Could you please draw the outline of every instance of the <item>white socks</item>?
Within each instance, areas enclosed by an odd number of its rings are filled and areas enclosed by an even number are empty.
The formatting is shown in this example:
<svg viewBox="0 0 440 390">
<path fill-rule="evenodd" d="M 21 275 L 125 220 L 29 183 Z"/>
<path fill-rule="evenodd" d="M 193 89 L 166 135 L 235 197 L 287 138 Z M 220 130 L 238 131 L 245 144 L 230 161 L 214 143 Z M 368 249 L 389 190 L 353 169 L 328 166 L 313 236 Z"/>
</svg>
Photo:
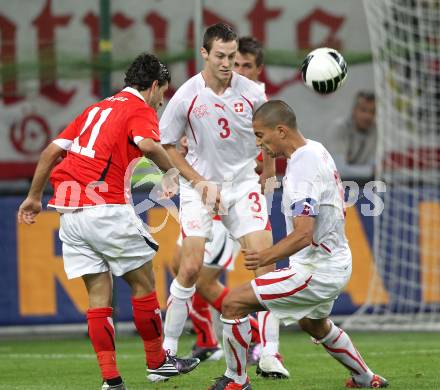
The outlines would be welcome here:
<svg viewBox="0 0 440 390">
<path fill-rule="evenodd" d="M 182 286 L 174 279 L 170 288 L 170 295 L 168 299 L 166 317 L 164 327 L 164 331 L 165 339 L 164 337 L 163 347 L 165 350 L 169 350 L 171 355 L 176 355 L 178 348 L 178 340 L 183 331 L 185 323 L 191 308 L 191 299 L 195 292 L 195 286 L 188 288 Z"/>
<path fill-rule="evenodd" d="M 262 350 L 262 355 L 276 355 L 279 351 L 279 328 L 280 324 L 278 319 L 269 311 L 263 311 L 257 313 L 259 330 L 261 340 Z"/>
<path fill-rule="evenodd" d="M 221 316 L 221 320 L 223 323 L 223 340 L 227 369 L 224 375 L 233 379 L 236 383 L 241 384 L 246 383 L 247 377 L 246 365 L 248 348 L 251 340 L 251 329 L 248 316 L 244 318 L 231 320 L 225 319 Z"/>
<path fill-rule="evenodd" d="M 329 320 L 331 323 L 331 330 L 322 340 L 316 340 L 317 344 L 322 344 L 329 354 L 350 370 L 352 375 L 357 383 L 361 385 L 369 385 L 374 374 L 373 373 L 366 364 L 352 342 L 349 336 L 341 329 L 336 326 Z"/>
</svg>

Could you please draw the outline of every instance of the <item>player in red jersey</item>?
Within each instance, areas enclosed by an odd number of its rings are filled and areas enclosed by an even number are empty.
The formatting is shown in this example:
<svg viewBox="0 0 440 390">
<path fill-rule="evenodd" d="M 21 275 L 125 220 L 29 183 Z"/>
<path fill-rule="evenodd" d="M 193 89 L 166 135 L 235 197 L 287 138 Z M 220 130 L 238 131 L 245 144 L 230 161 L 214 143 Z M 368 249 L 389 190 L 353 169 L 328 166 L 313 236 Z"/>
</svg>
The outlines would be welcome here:
<svg viewBox="0 0 440 390">
<path fill-rule="evenodd" d="M 19 208 L 18 219 L 19 223 L 33 224 L 42 207 L 42 193 L 49 177 L 54 188 L 54 196 L 48 204 L 60 212 L 60 238 L 63 243 L 64 266 L 68 279 L 82 277 L 88 292 L 89 300 L 87 319 L 90 339 L 96 354 L 103 380 L 102 389 L 126 389 L 117 367 L 114 339 L 115 333 L 112 321 L 112 275 L 121 276 L 131 287 L 134 323 L 143 341 L 147 367 L 147 378 L 154 382 L 166 380 L 173 376 L 191 371 L 198 365 L 199 359 L 181 359 L 168 355 L 162 345 L 162 322 L 155 288 L 152 261 L 158 246 L 125 198 L 124 183 L 125 175 L 131 161 L 143 155 L 153 160 L 161 170 L 172 169 L 172 164 L 159 142 L 160 137 L 156 110 L 163 104 L 163 96 L 171 79 L 167 67 L 151 54 L 142 54 L 136 58 L 127 71 L 125 79 L 126 87 L 120 92 L 89 107 L 81 114 L 43 151 L 37 166 L 28 196 Z M 67 151 L 67 157 L 55 167 L 56 161 Z"/>
</svg>

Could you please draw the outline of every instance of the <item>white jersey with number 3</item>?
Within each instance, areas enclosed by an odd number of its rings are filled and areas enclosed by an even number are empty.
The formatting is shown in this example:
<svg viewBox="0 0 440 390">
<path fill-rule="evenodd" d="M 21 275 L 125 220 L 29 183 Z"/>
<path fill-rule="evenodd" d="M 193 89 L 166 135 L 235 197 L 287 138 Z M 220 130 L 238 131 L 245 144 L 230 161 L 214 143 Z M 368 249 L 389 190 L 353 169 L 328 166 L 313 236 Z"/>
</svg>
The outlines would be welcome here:
<svg viewBox="0 0 440 390">
<path fill-rule="evenodd" d="M 182 85 L 177 91 L 169 102 L 160 120 L 161 144 L 176 144 L 184 134 L 188 137 L 188 152 L 186 159 L 193 168 L 207 180 L 220 183 L 226 180 L 232 180 L 254 174 L 255 160 L 258 154 L 255 137 L 252 127 L 252 120 L 253 112 L 267 100 L 264 93 L 259 85 L 233 71 L 230 86 L 222 95 L 217 95 L 211 88 L 207 87 L 201 73 L 197 74 Z"/>
<path fill-rule="evenodd" d="M 283 208 L 286 219 L 286 229 L 288 234 L 293 231 L 293 218 L 300 216 L 313 216 L 315 221 L 312 244 L 289 258 L 294 262 L 312 266 L 315 270 L 329 268 L 345 267 L 351 264 L 351 254 L 344 231 L 345 222 L 344 199 L 344 191 L 333 159 L 322 144 L 308 139 L 307 144 L 299 148 L 293 153 L 287 163 L 287 167 L 283 183 Z"/>
</svg>

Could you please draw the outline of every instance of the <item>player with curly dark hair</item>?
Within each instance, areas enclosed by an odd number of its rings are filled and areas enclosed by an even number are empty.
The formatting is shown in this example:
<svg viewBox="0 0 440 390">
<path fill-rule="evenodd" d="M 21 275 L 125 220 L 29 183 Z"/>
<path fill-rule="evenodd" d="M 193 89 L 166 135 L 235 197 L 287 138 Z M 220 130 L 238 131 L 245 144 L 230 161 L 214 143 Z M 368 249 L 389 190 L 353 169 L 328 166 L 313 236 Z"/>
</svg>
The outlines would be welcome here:
<svg viewBox="0 0 440 390">
<path fill-rule="evenodd" d="M 147 53 L 142 53 L 134 60 L 126 72 L 124 81 L 126 86 L 135 88 L 140 91 L 149 89 L 155 80 L 159 81 L 157 86 L 161 87 L 171 81 L 170 73 L 167 67 L 154 55 Z"/>
</svg>

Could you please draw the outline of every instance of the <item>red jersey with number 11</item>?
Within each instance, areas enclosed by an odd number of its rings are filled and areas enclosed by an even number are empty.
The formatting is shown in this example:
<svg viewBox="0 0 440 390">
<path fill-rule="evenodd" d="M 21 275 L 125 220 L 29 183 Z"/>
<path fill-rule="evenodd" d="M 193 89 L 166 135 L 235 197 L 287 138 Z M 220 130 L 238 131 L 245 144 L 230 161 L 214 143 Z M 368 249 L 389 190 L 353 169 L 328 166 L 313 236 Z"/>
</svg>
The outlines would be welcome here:
<svg viewBox="0 0 440 390">
<path fill-rule="evenodd" d="M 54 196 L 48 204 L 53 207 L 74 208 L 110 204 L 126 204 L 124 193 L 124 181 L 127 168 L 132 160 L 143 155 L 137 145 L 143 139 L 150 138 L 156 141 L 160 140 L 156 110 L 147 105 L 141 94 L 133 88 L 127 87 L 119 93 L 89 107 L 62 131 L 53 142 L 68 152 L 66 158 L 55 167 L 51 175 L 51 182 L 54 188 Z"/>
</svg>

